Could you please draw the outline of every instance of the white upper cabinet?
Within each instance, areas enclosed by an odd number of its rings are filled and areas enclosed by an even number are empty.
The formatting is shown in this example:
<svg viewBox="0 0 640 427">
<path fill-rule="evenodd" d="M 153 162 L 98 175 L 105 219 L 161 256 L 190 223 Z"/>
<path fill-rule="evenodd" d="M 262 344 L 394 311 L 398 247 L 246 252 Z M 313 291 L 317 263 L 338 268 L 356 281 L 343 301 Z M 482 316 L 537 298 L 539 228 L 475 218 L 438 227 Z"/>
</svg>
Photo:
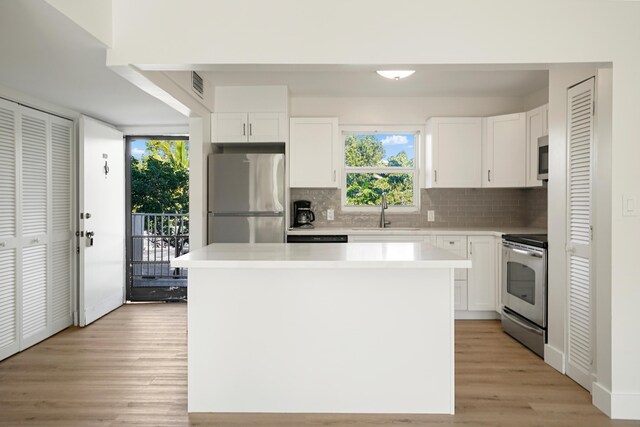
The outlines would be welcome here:
<svg viewBox="0 0 640 427">
<path fill-rule="evenodd" d="M 291 118 L 290 123 L 290 142 L 289 153 L 290 187 L 318 188 L 339 188 L 340 142 L 340 137 L 337 118 Z"/>
<path fill-rule="evenodd" d="M 285 142 L 286 122 L 287 118 L 285 114 L 277 113 L 248 113 L 248 142 Z"/>
<path fill-rule="evenodd" d="M 215 86 L 214 112 L 211 116 L 211 142 L 216 143 L 237 143 L 248 142 L 252 143 L 275 142 L 288 143 L 289 132 L 288 107 L 289 103 L 288 88 L 284 86 L 271 85 L 259 86 Z"/>
<path fill-rule="evenodd" d="M 247 135 L 248 116 L 247 113 L 215 113 L 211 115 L 212 137 L 212 142 L 239 142 L 248 140 Z"/>
<path fill-rule="evenodd" d="M 481 165 L 482 143 L 482 119 L 470 117 L 436 117 L 428 120 L 426 125 L 425 176 L 426 188 L 470 188 L 482 186 L 482 169 Z"/>
<path fill-rule="evenodd" d="M 482 179 L 483 187 L 525 187 L 526 181 L 526 113 L 517 113 L 486 118 L 486 128 L 483 155 L 483 174 Z"/>
<path fill-rule="evenodd" d="M 538 163 L 538 138 L 548 134 L 548 105 L 544 105 L 526 113 L 526 142 L 527 146 L 526 175 L 526 187 L 532 187 L 541 186 L 543 182 L 537 179 Z"/>
<path fill-rule="evenodd" d="M 286 114 L 282 113 L 213 113 L 211 117 L 212 129 L 212 142 L 217 143 L 250 142 L 285 142 L 287 129 L 286 122 Z"/>
</svg>

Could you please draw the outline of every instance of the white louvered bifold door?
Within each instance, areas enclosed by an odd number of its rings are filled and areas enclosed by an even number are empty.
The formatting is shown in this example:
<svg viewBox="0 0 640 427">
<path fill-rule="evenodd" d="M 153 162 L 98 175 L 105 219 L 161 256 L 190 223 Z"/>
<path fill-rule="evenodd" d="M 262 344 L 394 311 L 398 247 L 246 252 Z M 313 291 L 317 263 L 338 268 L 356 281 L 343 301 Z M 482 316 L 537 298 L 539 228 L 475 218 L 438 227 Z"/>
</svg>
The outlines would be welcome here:
<svg viewBox="0 0 640 427">
<path fill-rule="evenodd" d="M 17 255 L 19 242 L 17 238 L 18 224 L 17 180 L 18 168 L 18 109 L 17 105 L 0 99 L 0 361 L 19 350 L 19 307 Z"/>
<path fill-rule="evenodd" d="M 568 320 L 567 375 L 590 391 L 592 383 L 592 295 L 591 287 L 592 267 L 591 259 L 592 245 L 592 160 L 594 108 L 594 77 L 573 87 L 568 90 L 568 128 L 567 132 L 568 164 L 567 182 L 568 212 L 567 265 L 568 277 Z"/>
<path fill-rule="evenodd" d="M 21 349 L 26 348 L 48 336 L 48 302 L 49 298 L 47 262 L 48 240 L 49 194 L 49 144 L 50 136 L 49 115 L 36 110 L 20 107 L 21 141 L 21 185 L 22 253 L 22 322 Z"/>
<path fill-rule="evenodd" d="M 51 117 L 51 190 L 50 194 L 51 200 L 50 266 L 50 293 L 51 333 L 55 333 L 72 324 L 72 308 L 71 304 L 73 236 L 72 231 L 72 200 L 73 178 L 72 167 L 73 163 L 72 140 L 73 122 L 56 117 Z"/>
</svg>

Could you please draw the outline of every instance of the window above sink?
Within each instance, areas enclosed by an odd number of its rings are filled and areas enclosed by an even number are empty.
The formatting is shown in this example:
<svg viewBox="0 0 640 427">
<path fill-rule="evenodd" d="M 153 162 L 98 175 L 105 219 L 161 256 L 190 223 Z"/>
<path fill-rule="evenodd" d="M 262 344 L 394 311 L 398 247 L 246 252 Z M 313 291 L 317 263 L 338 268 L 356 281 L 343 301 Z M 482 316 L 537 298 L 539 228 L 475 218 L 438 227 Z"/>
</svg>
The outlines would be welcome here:
<svg viewBox="0 0 640 427">
<path fill-rule="evenodd" d="M 416 212 L 419 208 L 418 167 L 420 136 L 420 129 L 402 126 L 394 127 L 372 127 L 342 127 L 343 149 L 342 209 L 348 211 L 375 211 L 380 209 L 382 193 L 386 192 L 390 212 Z"/>
</svg>

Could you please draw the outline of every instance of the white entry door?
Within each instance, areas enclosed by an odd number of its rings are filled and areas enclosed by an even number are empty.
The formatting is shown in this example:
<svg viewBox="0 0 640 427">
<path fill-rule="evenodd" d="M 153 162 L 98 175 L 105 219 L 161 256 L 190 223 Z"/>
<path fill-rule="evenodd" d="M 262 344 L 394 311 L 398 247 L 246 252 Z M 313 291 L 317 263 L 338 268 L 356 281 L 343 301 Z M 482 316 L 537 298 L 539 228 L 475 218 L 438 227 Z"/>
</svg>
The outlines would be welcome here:
<svg viewBox="0 0 640 427">
<path fill-rule="evenodd" d="M 79 326 L 87 325 L 123 304 L 125 296 L 125 194 L 124 145 L 122 133 L 102 123 L 87 117 L 82 117 L 80 121 L 79 156 L 80 180 L 79 214 L 80 246 L 79 307 Z"/>
<path fill-rule="evenodd" d="M 567 375 L 591 392 L 592 381 L 592 288 L 591 284 L 593 275 L 591 259 L 592 247 L 592 175 L 593 153 L 594 77 L 568 89 L 567 109 L 568 128 L 567 132 L 568 164 L 567 184 L 568 212 L 567 260 L 568 282 L 568 342 Z"/>
</svg>

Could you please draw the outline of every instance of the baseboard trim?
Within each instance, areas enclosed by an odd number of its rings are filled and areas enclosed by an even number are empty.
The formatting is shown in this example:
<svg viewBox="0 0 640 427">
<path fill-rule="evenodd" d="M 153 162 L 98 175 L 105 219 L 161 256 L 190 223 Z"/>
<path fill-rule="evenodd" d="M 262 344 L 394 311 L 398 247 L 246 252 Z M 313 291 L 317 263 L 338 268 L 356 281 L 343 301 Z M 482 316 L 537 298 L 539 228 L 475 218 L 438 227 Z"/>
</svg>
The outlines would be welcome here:
<svg viewBox="0 0 640 427">
<path fill-rule="evenodd" d="M 544 348 L 544 361 L 549 365 L 564 375 L 566 373 L 565 356 L 563 352 L 559 350 L 548 344 L 546 344 Z"/>
<path fill-rule="evenodd" d="M 455 320 L 495 320 L 500 319 L 500 314 L 494 311 L 475 311 L 455 310 Z"/>
<path fill-rule="evenodd" d="M 609 417 L 611 418 L 611 402 L 612 398 L 610 390 L 603 386 L 597 382 L 592 383 L 592 404 L 595 406 Z"/>
<path fill-rule="evenodd" d="M 611 418 L 625 420 L 640 420 L 640 393 L 611 393 Z"/>
</svg>

